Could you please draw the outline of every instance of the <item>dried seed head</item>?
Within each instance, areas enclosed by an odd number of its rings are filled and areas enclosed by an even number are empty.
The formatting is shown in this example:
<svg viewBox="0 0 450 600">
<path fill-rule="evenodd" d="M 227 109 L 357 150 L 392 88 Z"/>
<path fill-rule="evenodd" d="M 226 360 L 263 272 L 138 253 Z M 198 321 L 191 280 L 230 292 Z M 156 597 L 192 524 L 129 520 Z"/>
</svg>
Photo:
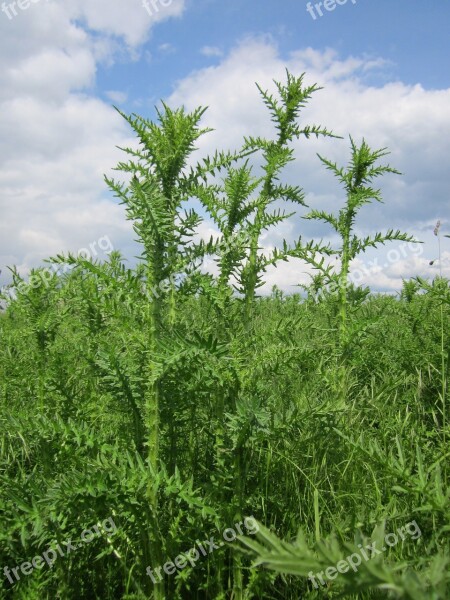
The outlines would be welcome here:
<svg viewBox="0 0 450 600">
<path fill-rule="evenodd" d="M 438 235 L 441 224 L 440 220 L 438 220 L 436 224 L 436 227 L 434 229 L 434 235 L 436 236 Z"/>
</svg>

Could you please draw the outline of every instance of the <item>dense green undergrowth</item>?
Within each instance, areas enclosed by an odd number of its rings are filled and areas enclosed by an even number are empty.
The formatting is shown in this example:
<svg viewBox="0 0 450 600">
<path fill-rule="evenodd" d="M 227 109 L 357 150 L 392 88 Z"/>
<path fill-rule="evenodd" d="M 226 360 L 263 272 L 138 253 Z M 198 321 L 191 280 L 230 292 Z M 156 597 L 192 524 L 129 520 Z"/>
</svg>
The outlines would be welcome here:
<svg viewBox="0 0 450 600">
<path fill-rule="evenodd" d="M 103 264 L 68 255 L 52 259 L 73 266 L 65 275 L 42 278 L 42 285 L 23 286 L 14 272 L 17 297 L 0 316 L 0 569 L 0 599 L 198 599 L 399 598 L 444 600 L 449 597 L 449 549 L 450 515 L 448 395 L 450 296 L 448 280 L 406 282 L 399 297 L 371 295 L 349 283 L 351 259 L 371 245 L 411 238 L 397 231 L 360 240 L 353 231 L 360 206 L 380 198 L 370 181 L 393 168 L 378 166 L 385 153 L 351 141 L 351 161 L 345 170 L 323 159 L 344 187 L 347 202 L 336 216 L 316 211 L 307 217 L 324 219 L 340 234 L 341 247 L 300 240 L 268 254 L 259 251 L 262 232 L 286 219 L 280 202 L 304 204 L 302 189 L 280 184 L 280 172 L 293 159 L 292 140 L 331 133 L 321 127 L 296 125 L 300 110 L 315 90 L 289 74 L 286 85 L 278 84 L 279 100 L 260 90 L 278 130 L 274 141 L 248 137 L 237 153 L 219 153 L 188 169 L 186 165 L 199 136 L 202 110 L 189 114 L 164 107 L 156 124 L 137 117 L 126 117 L 141 142 L 140 151 L 127 149 L 131 161 L 118 167 L 131 177 L 128 184 L 106 180 L 125 206 L 144 250 L 141 263 L 132 270 L 115 250 Z M 322 284 L 317 290 L 317 278 L 306 295 L 256 297 L 268 267 L 288 258 L 301 258 L 318 271 Z M 196 243 L 193 236 L 201 217 L 181 205 L 192 196 L 200 200 L 220 232 L 220 239 Z M 389 533 L 397 537 L 383 552 L 364 555 L 357 567 L 323 579 L 327 568 L 377 542 L 379 549 Z M 207 275 L 197 265 L 205 255 L 216 256 L 218 275 Z M 31 561 L 59 545 L 54 561 Z M 326 258 L 339 258 L 340 271 L 329 269 Z M 196 546 L 198 557 L 189 561 L 182 555 Z M 260 157 L 261 174 L 253 175 L 251 164 Z"/>
</svg>

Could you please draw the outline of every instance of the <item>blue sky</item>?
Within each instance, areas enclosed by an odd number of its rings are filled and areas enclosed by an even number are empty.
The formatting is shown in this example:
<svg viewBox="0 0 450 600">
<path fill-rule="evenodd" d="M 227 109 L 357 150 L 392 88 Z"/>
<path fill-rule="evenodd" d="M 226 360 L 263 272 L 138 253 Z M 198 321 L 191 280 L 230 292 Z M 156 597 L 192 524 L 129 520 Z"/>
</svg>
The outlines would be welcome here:
<svg viewBox="0 0 450 600">
<path fill-rule="evenodd" d="M 322 9 L 323 16 L 319 17 L 315 8 L 316 20 L 307 12 L 305 0 L 226 0 L 197 0 L 188 2 L 181 18 L 169 20 L 158 26 L 144 47 L 153 57 L 152 61 L 140 60 L 133 65 L 126 59 L 108 68 L 99 68 L 97 87 L 99 91 L 118 85 L 129 92 L 134 98 L 165 97 L 172 91 L 176 81 L 188 75 L 192 70 L 204 68 L 212 63 L 211 58 L 201 54 L 201 49 L 206 46 L 218 48 L 225 54 L 247 36 L 270 35 L 279 48 L 282 57 L 301 47 L 334 48 L 342 56 L 367 54 L 391 62 L 385 72 L 368 80 L 376 84 L 388 80 L 399 80 L 408 84 L 419 83 L 429 89 L 439 89 L 450 86 L 450 71 L 448 57 L 450 53 L 449 29 L 450 23 L 450 4 L 438 0 L 402 2 L 359 0 L 354 4 L 349 0 L 346 5 L 338 6 L 331 12 Z M 165 52 L 157 49 L 166 44 L 172 45 L 172 52 Z"/>
<path fill-rule="evenodd" d="M 328 126 L 345 137 L 346 141 L 297 143 L 297 163 L 286 172 L 286 180 L 304 187 L 311 208 L 335 208 L 343 200 L 338 187 L 317 161 L 316 151 L 342 162 L 348 159 L 348 133 L 376 147 L 388 146 L 392 153 L 389 161 L 404 174 L 381 182 L 386 204 L 366 208 L 361 215 L 360 232 L 367 234 L 392 227 L 406 230 L 424 242 L 420 253 L 414 248 L 372 254 L 352 266 L 364 274 L 363 282 L 378 290 L 398 291 L 403 277 L 436 275 L 440 269 L 450 277 L 450 247 L 443 237 L 441 265 L 428 265 L 437 252 L 433 229 L 437 218 L 442 220 L 442 233 L 450 233 L 450 86 L 449 49 L 450 4 L 442 0 L 395 2 L 384 0 L 349 0 L 331 10 L 312 8 L 313 19 L 304 0 L 157 0 L 151 17 L 138 0 L 21 0 L 23 10 L 7 0 L 0 15 L 0 252 L 1 286 L 8 282 L 5 266 L 15 264 L 24 275 L 48 256 L 68 249 L 74 252 L 105 236 L 130 259 L 136 252 L 130 225 L 123 212 L 105 188 L 102 177 L 121 158 L 116 146 L 133 142 L 127 127 L 112 107 L 114 103 L 126 112 L 136 112 L 152 118 L 159 99 L 192 109 L 199 104 L 210 106 L 204 122 L 217 130 L 200 145 L 200 156 L 219 147 L 239 147 L 243 135 L 259 133 L 271 135 L 270 122 L 259 100 L 254 81 L 270 88 L 272 79 L 282 79 L 285 67 L 325 87 L 312 100 L 303 118 Z M 329 239 L 327 228 L 301 220 L 301 214 L 263 239 L 265 249 L 301 235 Z M 269 274 L 267 291 L 274 282 L 287 291 L 307 279 L 307 270 L 297 260 Z M 201 237 L 216 233 L 207 219 L 198 231 Z M 379 267 L 367 269 L 375 255 L 379 257 Z"/>
</svg>

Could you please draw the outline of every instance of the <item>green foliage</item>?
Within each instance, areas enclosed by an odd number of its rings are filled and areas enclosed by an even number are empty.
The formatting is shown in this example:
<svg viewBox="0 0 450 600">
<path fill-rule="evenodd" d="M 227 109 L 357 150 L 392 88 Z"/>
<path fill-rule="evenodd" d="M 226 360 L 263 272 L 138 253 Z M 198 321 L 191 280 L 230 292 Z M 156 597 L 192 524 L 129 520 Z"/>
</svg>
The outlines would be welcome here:
<svg viewBox="0 0 450 600">
<path fill-rule="evenodd" d="M 387 152 L 351 142 L 351 163 L 343 169 L 321 158 L 345 188 L 346 202 L 336 214 L 313 210 L 306 217 L 328 222 L 340 238 L 340 246 L 303 238 L 292 247 L 285 242 L 268 254 L 261 250 L 262 233 L 289 218 L 282 205 L 305 206 L 303 189 L 282 181 L 284 168 L 294 160 L 294 142 L 313 136 L 334 136 L 323 126 L 298 124 L 302 110 L 317 89 L 288 73 L 284 83 L 276 83 L 276 95 L 258 88 L 276 129 L 274 139 L 245 137 L 241 149 L 195 160 L 195 145 L 208 130 L 201 127 L 202 107 L 190 113 L 163 105 L 155 121 L 122 114 L 137 136 L 138 146 L 124 149 L 128 160 L 116 166 L 125 181 L 106 178 L 108 185 L 123 204 L 142 248 L 141 261 L 131 269 L 115 250 L 104 263 L 66 254 L 48 259 L 64 272 L 58 275 L 36 270 L 32 286 L 13 269 L 13 286 L 3 294 L 8 308 L 0 316 L 0 567 L 19 568 L 20 580 L 0 579 L 0 599 L 189 599 L 240 600 L 350 597 L 369 600 L 390 597 L 444 600 L 449 592 L 450 485 L 448 475 L 449 282 L 443 279 L 405 281 L 400 297 L 372 296 L 368 289 L 348 284 L 351 261 L 369 247 L 410 237 L 395 230 L 360 238 L 355 232 L 361 206 L 381 199 L 371 180 L 394 169 L 377 163 Z M 391 531 L 415 520 L 420 528 L 420 539 L 407 539 L 319 589 L 309 578 Z M 256 296 L 268 268 L 292 257 L 305 259 L 315 270 L 306 298 L 274 289 L 271 297 Z M 208 538 L 220 542 L 227 527 L 236 529 L 241 541 L 227 542 L 170 574 L 160 569 Z M 25 576 L 20 566 L 69 539 L 80 547 Z M 196 197 L 219 231 L 218 238 L 196 241 L 202 217 L 187 206 Z M 117 530 L 98 534 L 90 543 L 83 543 L 82 532 L 112 518 Z M 239 529 L 250 515 L 262 523 L 257 538 Z M 205 273 L 200 266 L 207 255 L 217 262 L 217 275 Z"/>
</svg>

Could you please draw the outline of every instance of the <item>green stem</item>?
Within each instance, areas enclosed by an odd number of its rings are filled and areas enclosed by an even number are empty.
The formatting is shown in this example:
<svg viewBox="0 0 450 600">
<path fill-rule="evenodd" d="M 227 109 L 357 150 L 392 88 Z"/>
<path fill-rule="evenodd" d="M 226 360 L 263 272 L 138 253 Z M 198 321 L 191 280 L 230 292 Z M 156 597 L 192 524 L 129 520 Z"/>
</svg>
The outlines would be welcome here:
<svg viewBox="0 0 450 600">
<path fill-rule="evenodd" d="M 154 377 L 148 388 L 145 399 L 148 421 L 148 461 L 151 472 L 156 479 L 159 471 L 160 418 L 161 384 L 159 377 Z M 148 488 L 148 496 L 151 514 L 152 514 L 149 550 L 150 550 L 151 566 L 154 570 L 163 565 L 163 558 L 161 537 L 159 529 L 159 508 L 157 487 L 151 482 Z M 151 361 L 156 354 L 161 328 L 161 322 L 162 302 L 160 297 L 153 297 L 149 307 L 149 355 Z M 161 262 L 163 254 L 162 242 L 156 245 L 148 279 L 150 288 L 154 283 L 159 284 L 161 280 Z M 154 583 L 154 600 L 165 600 L 165 591 L 164 580 Z M 151 362 L 149 368 L 150 374 L 154 368 Z"/>
<path fill-rule="evenodd" d="M 243 462 L 243 451 L 242 446 L 236 449 L 235 466 L 235 471 L 237 475 L 237 479 L 236 483 L 237 487 L 236 493 L 238 506 L 235 515 L 235 522 L 242 522 L 243 495 L 243 491 L 245 483 L 245 479 L 246 475 Z M 237 552 L 233 552 L 233 588 L 231 598 L 234 600 L 243 600 L 244 596 L 243 584 L 242 561 L 241 555 Z"/>
<path fill-rule="evenodd" d="M 350 260 L 349 258 L 350 250 L 349 246 L 350 234 L 349 229 L 347 226 L 343 236 L 342 257 L 342 263 L 339 278 L 339 332 L 338 330 L 339 346 L 338 387 L 338 395 L 341 404 L 345 404 L 347 396 L 347 372 L 345 366 L 345 353 L 347 341 L 347 295 L 349 264 Z"/>
<path fill-rule="evenodd" d="M 245 294 L 244 324 L 247 329 L 250 327 L 257 280 L 257 265 L 258 257 L 259 239 L 261 228 L 261 215 L 264 209 L 259 205 L 255 218 L 254 228 L 250 240 L 250 252 L 248 266 L 249 274 Z"/>
</svg>

